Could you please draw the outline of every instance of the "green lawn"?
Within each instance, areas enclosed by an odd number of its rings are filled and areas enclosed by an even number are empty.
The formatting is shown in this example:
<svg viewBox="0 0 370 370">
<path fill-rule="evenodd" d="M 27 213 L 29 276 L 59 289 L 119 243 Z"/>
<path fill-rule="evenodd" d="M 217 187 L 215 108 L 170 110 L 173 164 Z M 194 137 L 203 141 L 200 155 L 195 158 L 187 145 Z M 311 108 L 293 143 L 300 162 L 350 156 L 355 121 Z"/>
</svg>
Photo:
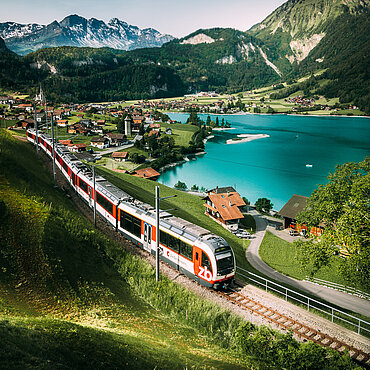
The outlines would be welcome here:
<svg viewBox="0 0 370 370">
<path fill-rule="evenodd" d="M 305 272 L 303 272 L 295 259 L 296 249 L 293 243 L 286 242 L 267 231 L 259 250 L 260 258 L 270 266 L 279 272 L 299 280 L 303 280 L 306 276 Z M 323 269 L 313 277 L 340 284 L 345 284 L 344 279 L 336 272 L 340 261 L 340 256 L 338 260 L 329 267 Z"/>
<path fill-rule="evenodd" d="M 192 135 L 198 130 L 198 127 L 193 125 L 183 124 L 173 124 L 161 123 L 161 127 L 162 131 L 164 131 L 169 127 L 171 128 L 173 133 L 170 137 L 173 137 L 175 141 L 175 145 L 187 147 L 189 145 L 189 141 L 192 139 Z"/>
</svg>

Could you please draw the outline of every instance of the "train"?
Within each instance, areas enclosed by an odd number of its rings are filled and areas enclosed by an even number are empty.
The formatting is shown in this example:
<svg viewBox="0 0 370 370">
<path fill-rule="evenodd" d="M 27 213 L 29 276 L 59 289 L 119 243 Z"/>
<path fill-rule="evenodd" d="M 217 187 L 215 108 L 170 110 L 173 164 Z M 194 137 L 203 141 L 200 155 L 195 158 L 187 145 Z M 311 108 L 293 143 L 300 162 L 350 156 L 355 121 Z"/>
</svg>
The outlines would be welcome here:
<svg viewBox="0 0 370 370">
<path fill-rule="evenodd" d="M 35 146 L 38 139 L 38 145 L 52 160 L 54 152 L 56 165 L 70 185 L 82 200 L 92 209 L 96 208 L 96 212 L 112 227 L 137 246 L 152 254 L 156 254 L 156 213 L 153 207 L 134 198 L 99 175 L 95 177 L 94 181 L 92 169 L 82 162 L 62 144 L 55 142 L 53 151 L 53 138 L 47 133 L 30 128 L 27 131 L 27 140 Z M 160 259 L 183 274 L 194 280 L 203 286 L 217 290 L 227 288 L 233 283 L 235 276 L 235 258 L 232 248 L 223 238 L 214 234 L 202 227 L 175 216 L 165 211 L 160 211 L 159 236 Z"/>
</svg>

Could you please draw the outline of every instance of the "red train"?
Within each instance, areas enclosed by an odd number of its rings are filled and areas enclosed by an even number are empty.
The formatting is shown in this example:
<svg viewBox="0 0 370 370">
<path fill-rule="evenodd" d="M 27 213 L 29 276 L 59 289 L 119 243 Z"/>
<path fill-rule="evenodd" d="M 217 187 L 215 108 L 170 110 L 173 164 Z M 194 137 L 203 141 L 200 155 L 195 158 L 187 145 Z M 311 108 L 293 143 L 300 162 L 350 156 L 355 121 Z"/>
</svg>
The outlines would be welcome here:
<svg viewBox="0 0 370 370">
<path fill-rule="evenodd" d="M 160 258 L 174 268 L 205 286 L 219 289 L 230 285 L 235 275 L 235 259 L 232 249 L 224 239 L 201 227 L 161 211 L 160 228 L 160 238 L 159 242 L 161 250 Z M 156 223 L 154 207 L 134 199 L 126 193 L 109 182 L 101 176 L 97 176 L 95 183 L 96 211 L 119 232 L 137 245 L 150 253 L 155 254 L 156 249 Z M 72 153 L 61 144 L 55 142 L 55 163 L 65 177 L 81 198 L 92 208 L 94 207 L 94 193 L 93 176 L 90 168 L 83 163 Z M 45 133 L 39 132 L 38 139 L 39 145 L 51 158 L 53 157 L 52 140 L 51 136 Z M 35 129 L 28 129 L 27 140 L 36 145 L 36 133 Z"/>
</svg>

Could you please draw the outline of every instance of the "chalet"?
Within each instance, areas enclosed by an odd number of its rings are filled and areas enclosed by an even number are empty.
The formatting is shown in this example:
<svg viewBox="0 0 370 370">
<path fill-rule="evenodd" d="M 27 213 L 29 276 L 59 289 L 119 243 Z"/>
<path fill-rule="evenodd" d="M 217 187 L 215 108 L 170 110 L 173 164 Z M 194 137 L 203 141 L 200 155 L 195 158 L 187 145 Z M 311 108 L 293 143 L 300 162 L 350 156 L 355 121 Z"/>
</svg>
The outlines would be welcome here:
<svg viewBox="0 0 370 370">
<path fill-rule="evenodd" d="M 59 140 L 59 143 L 65 146 L 67 146 L 72 145 L 72 141 L 70 140 Z"/>
<path fill-rule="evenodd" d="M 236 230 L 238 229 L 239 221 L 240 219 L 244 218 L 240 208 L 246 205 L 243 200 L 233 187 L 221 187 L 223 188 L 216 187 L 215 189 L 208 191 L 207 196 L 202 199 L 206 200 L 204 205 L 206 208 L 205 214 L 213 219 L 227 229 Z"/>
<path fill-rule="evenodd" d="M 161 174 L 149 166 L 148 168 L 146 168 L 134 171 L 132 174 L 134 176 L 143 178 L 153 180 L 155 181 L 160 175 Z"/>
<path fill-rule="evenodd" d="M 72 152 L 81 152 L 86 151 L 86 144 L 80 143 L 78 144 L 72 144 L 68 145 L 68 149 Z"/>
<path fill-rule="evenodd" d="M 0 96 L 0 104 L 8 104 L 13 102 L 13 98 L 8 96 Z"/>
<path fill-rule="evenodd" d="M 66 127 L 68 124 L 68 120 L 63 120 L 59 119 L 61 120 L 57 120 L 57 125 L 60 127 Z"/>
<path fill-rule="evenodd" d="M 127 140 L 126 136 L 123 134 L 119 134 L 109 133 L 104 136 L 109 140 L 110 144 L 110 146 L 119 146 L 124 144 Z"/>
<path fill-rule="evenodd" d="M 103 137 L 96 137 L 92 139 L 90 145 L 102 149 L 109 147 L 109 140 L 107 138 Z"/>
<path fill-rule="evenodd" d="M 82 134 L 87 135 L 89 132 L 90 134 L 90 130 L 86 128 L 87 127 L 78 123 L 77 123 L 68 128 L 69 133 Z"/>
<path fill-rule="evenodd" d="M 129 153 L 127 152 L 113 152 L 112 155 L 112 159 L 119 162 L 123 161 L 127 161 L 129 157 Z"/>
<path fill-rule="evenodd" d="M 58 110 L 54 110 L 53 113 L 53 118 L 57 120 L 62 120 L 64 115 L 64 110 L 60 109 L 56 109 Z"/>
<path fill-rule="evenodd" d="M 143 123 L 145 118 L 144 116 L 134 115 L 133 114 L 132 119 L 134 124 L 141 124 Z"/>
<path fill-rule="evenodd" d="M 32 112 L 33 111 L 33 107 L 32 104 L 19 104 L 18 107 L 18 109 L 20 109 L 24 110 L 28 112 Z"/>
<path fill-rule="evenodd" d="M 173 133 L 171 128 L 170 127 L 166 128 L 165 133 L 165 134 L 169 135 L 173 135 L 171 134 Z"/>
<path fill-rule="evenodd" d="M 34 126 L 34 120 L 32 119 L 24 119 L 17 121 L 15 125 L 16 128 L 21 128 L 26 129 L 35 127 Z"/>
<path fill-rule="evenodd" d="M 104 126 L 106 121 L 102 119 L 101 120 L 97 120 L 96 124 L 100 126 Z"/>
<path fill-rule="evenodd" d="M 103 127 L 95 125 L 96 126 L 93 126 L 89 129 L 91 129 L 91 132 L 99 134 L 104 134 L 104 130 Z"/>
<path fill-rule="evenodd" d="M 283 207 L 279 212 L 279 215 L 283 217 L 284 221 L 283 225 L 284 229 L 295 230 L 299 232 L 303 230 L 307 230 L 307 226 L 303 224 L 298 224 L 296 220 L 297 214 L 303 210 L 307 204 L 309 198 L 307 197 L 294 194 Z M 317 227 L 313 227 L 310 231 L 311 234 L 316 235 L 321 235 L 323 230 L 324 225 L 322 223 Z"/>
</svg>

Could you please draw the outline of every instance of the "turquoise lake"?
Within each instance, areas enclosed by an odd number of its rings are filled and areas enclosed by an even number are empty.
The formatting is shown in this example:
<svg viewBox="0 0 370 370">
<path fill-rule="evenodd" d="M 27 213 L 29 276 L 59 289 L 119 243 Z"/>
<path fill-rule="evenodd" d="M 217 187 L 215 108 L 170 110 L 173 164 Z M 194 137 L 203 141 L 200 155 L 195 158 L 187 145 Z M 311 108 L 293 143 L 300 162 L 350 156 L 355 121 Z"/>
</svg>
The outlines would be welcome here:
<svg viewBox="0 0 370 370">
<path fill-rule="evenodd" d="M 210 189 L 217 186 L 234 186 L 239 193 L 253 203 L 260 197 L 265 197 L 271 200 L 276 210 L 280 210 L 293 194 L 309 196 L 319 184 L 326 184 L 329 173 L 334 173 L 336 165 L 352 161 L 358 162 L 370 155 L 370 121 L 366 118 L 338 117 L 317 117 L 278 115 L 221 115 L 218 120 L 224 118 L 234 129 L 225 131 L 213 131 L 214 138 L 208 140 L 205 147 L 206 154 L 198 156 L 192 160 L 163 172 L 158 181 L 171 187 L 179 181 L 185 182 L 189 188 L 194 184 Z M 241 134 L 266 134 L 271 137 L 236 144 L 226 144 L 226 140 L 236 137 Z M 171 118 L 185 123 L 189 114 L 170 113 Z M 199 116 L 204 120 L 208 118 L 206 114 Z M 216 116 L 211 114 L 211 119 L 215 120 Z M 313 167 L 306 167 L 307 163 Z"/>
</svg>

